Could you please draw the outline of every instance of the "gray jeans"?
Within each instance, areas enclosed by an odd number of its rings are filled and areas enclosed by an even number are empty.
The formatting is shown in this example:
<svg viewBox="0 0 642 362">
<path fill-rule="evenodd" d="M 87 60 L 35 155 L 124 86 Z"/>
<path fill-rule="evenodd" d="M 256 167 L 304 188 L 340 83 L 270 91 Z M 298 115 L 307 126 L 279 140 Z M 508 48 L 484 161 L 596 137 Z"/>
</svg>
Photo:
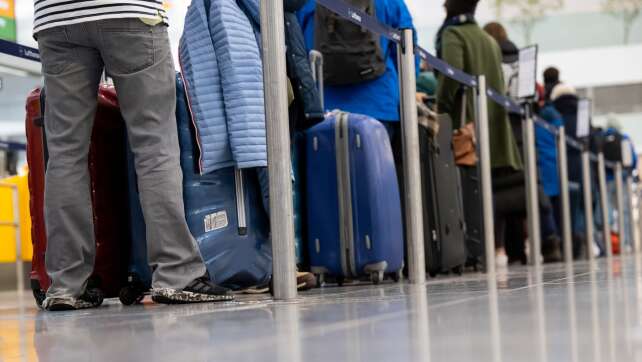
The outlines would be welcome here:
<svg viewBox="0 0 642 362">
<path fill-rule="evenodd" d="M 45 125 L 49 155 L 45 185 L 45 212 L 48 243 L 46 254 L 46 266 L 53 283 L 47 292 L 47 297 L 76 297 L 83 293 L 88 278 L 92 274 L 96 251 L 93 225 L 88 164 L 88 151 L 97 103 L 97 89 L 104 69 L 113 78 L 135 158 L 138 183 L 147 232 L 149 262 L 154 270 L 152 287 L 182 289 L 193 280 L 204 275 L 206 271 L 196 243 L 190 233 L 185 220 L 175 110 L 175 73 L 165 25 L 149 26 L 134 18 L 82 23 L 45 30 L 37 34 L 47 93 L 45 113 Z"/>
</svg>

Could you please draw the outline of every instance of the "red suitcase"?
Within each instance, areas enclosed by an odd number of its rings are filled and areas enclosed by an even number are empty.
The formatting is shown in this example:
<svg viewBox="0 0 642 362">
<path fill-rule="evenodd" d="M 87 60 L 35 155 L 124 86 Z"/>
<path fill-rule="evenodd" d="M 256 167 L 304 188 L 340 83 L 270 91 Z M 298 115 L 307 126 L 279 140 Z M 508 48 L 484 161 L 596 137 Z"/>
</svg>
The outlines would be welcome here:
<svg viewBox="0 0 642 362">
<path fill-rule="evenodd" d="M 98 95 L 98 104 L 91 142 L 88 167 L 90 171 L 94 226 L 97 251 L 94 272 L 89 281 L 101 288 L 107 297 L 116 297 L 122 287 L 127 284 L 129 253 L 131 243 L 128 216 L 126 142 L 126 128 L 119 110 L 116 94 L 113 86 L 101 85 Z M 31 277 L 31 285 L 37 304 L 41 303 L 50 284 L 45 265 L 46 235 L 44 213 L 44 187 L 47 153 L 41 108 L 41 92 L 38 88 L 30 94 L 27 100 L 26 132 L 27 136 L 27 157 L 29 168 L 30 209 L 32 222 L 33 255 Z"/>
</svg>

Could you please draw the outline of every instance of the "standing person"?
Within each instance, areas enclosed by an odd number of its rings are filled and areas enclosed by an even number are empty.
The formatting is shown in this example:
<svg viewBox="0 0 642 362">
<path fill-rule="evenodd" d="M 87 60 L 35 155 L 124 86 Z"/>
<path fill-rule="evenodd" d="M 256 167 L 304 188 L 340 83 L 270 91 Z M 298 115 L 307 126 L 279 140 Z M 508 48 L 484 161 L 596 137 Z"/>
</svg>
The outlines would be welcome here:
<svg viewBox="0 0 642 362">
<path fill-rule="evenodd" d="M 573 254 L 575 258 L 579 258 L 585 250 L 585 227 L 584 210 L 582 190 L 582 180 L 581 151 L 571 147 L 567 148 L 568 175 L 570 198 L 571 219 L 573 240 Z M 570 137 L 576 137 L 577 131 L 577 115 L 579 98 L 575 89 L 571 86 L 559 81 L 559 72 L 555 71 L 550 71 L 553 76 L 548 79 L 549 84 L 556 84 L 551 90 L 550 99 L 555 108 L 561 115 L 563 119 L 566 134 Z M 561 224 L 561 216 L 559 216 L 559 221 Z"/>
<path fill-rule="evenodd" d="M 485 25 L 483 29 L 496 40 L 501 50 L 502 56 L 502 67 L 507 93 L 510 96 L 515 98 L 517 97 L 517 93 L 519 66 L 519 49 L 509 38 L 507 33 L 503 25 L 497 22 L 492 22 Z"/>
<path fill-rule="evenodd" d="M 545 263 L 559 262 L 562 261 L 560 231 L 558 220 L 560 200 L 560 191 L 558 165 L 558 155 L 555 135 L 537 123 L 535 129 L 535 136 L 537 152 L 537 161 L 540 181 L 544 195 L 550 199 L 551 209 L 545 212 L 540 208 L 540 212 L 542 243 L 542 254 Z M 545 101 L 544 88 L 538 85 L 538 93 L 540 101 L 535 110 L 544 121 L 558 129 L 563 123 L 562 115 L 553 107 L 550 101 Z"/>
<path fill-rule="evenodd" d="M 475 13 L 478 0 L 446 0 L 445 5 L 447 16 L 437 35 L 436 48 L 438 56 L 449 64 L 470 74 L 486 76 L 487 86 L 505 94 L 505 85 L 501 66 L 502 58 L 501 51 L 495 40 L 482 30 L 475 21 Z M 488 113 L 492 171 L 494 179 L 512 175 L 522 169 L 522 163 L 513 132 L 504 109 L 492 102 L 488 102 Z M 453 120 L 455 129 L 463 126 L 461 119 L 463 96 L 462 88 L 459 83 L 440 74 L 438 78 L 439 84 L 437 92 L 437 108 L 440 113 L 448 113 Z M 505 215 L 497 215 L 495 219 L 496 225 L 496 245 L 497 261 L 500 266 L 506 265 L 508 261 L 504 246 Z M 464 106 L 469 117 L 463 122 L 471 122 L 475 113 L 473 92 L 468 90 Z"/>
<path fill-rule="evenodd" d="M 336 48 L 324 46 L 332 29 L 338 23 L 328 10 L 317 4 L 315 0 L 309 0 L 297 14 L 304 33 L 307 50 L 317 49 L 324 54 L 325 89 L 325 110 L 339 109 L 343 111 L 367 115 L 382 122 L 386 127 L 389 133 L 399 174 L 401 174 L 401 140 L 399 107 L 400 103 L 399 82 L 397 66 L 397 45 L 388 39 L 368 31 L 358 32 L 365 39 L 357 39 L 351 43 L 347 42 Z M 380 22 L 397 29 L 414 29 L 412 18 L 403 0 L 372 0 L 367 12 L 375 15 Z M 360 52 L 354 52 L 355 44 L 363 47 Z M 324 19 L 325 23 L 319 22 L 319 19 Z M 347 26 L 358 27 L 351 23 Z"/>
<path fill-rule="evenodd" d="M 200 252 L 185 222 L 175 109 L 175 74 L 167 32 L 168 21 L 161 0 L 146 1 L 143 6 L 139 0 L 107 0 L 100 3 L 51 0 L 35 2 L 34 37 L 38 40 L 47 94 L 45 112 L 45 125 L 49 158 L 45 184 L 45 213 L 48 245 L 46 255 L 46 267 L 52 282 L 42 307 L 48 310 L 67 310 L 97 307 L 102 303 L 102 294 L 98 289 L 87 287 L 87 281 L 92 273 L 96 252 L 89 183 L 88 152 L 97 102 L 97 92 L 103 69 L 114 80 L 135 158 L 142 206 L 147 228 L 149 261 L 153 269 L 152 298 L 157 303 L 183 303 L 228 300 L 233 299 L 228 290 L 210 283 Z"/>
<path fill-rule="evenodd" d="M 558 69 L 554 67 L 548 67 L 543 73 L 545 92 L 545 101 L 550 101 L 552 92 L 554 87 L 560 83 L 560 73 Z"/>
</svg>

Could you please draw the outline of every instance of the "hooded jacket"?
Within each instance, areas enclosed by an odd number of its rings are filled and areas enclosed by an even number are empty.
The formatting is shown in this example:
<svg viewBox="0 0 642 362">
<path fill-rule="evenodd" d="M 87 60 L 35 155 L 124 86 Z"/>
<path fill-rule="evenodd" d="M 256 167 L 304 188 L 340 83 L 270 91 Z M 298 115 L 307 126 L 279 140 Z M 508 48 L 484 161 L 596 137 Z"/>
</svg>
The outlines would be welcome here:
<svg viewBox="0 0 642 362">
<path fill-rule="evenodd" d="M 184 31 L 179 47 L 179 57 L 191 115 L 197 131 L 197 141 L 200 148 L 199 168 L 201 173 L 208 173 L 229 166 L 241 168 L 263 167 L 267 166 L 267 153 L 264 103 L 262 63 L 256 35 L 249 19 L 234 0 L 193 0 L 187 12 Z"/>
<path fill-rule="evenodd" d="M 556 140 L 556 136 L 540 125 L 536 123 L 535 130 L 538 168 L 539 170 L 540 181 L 546 195 L 553 197 L 560 195 L 558 164 L 558 156 Z M 563 123 L 562 115 L 554 108 L 552 104 L 547 104 L 540 112 L 540 117 L 550 124 L 556 127 L 560 127 Z"/>
<path fill-rule="evenodd" d="M 567 135 L 575 138 L 577 127 L 577 115 L 579 98 L 575 94 L 569 93 L 565 93 L 561 95 L 555 94 L 555 90 L 554 88 L 552 97 L 553 103 L 558 112 L 562 115 L 564 122 L 566 136 Z M 571 147 L 567 147 L 567 152 L 569 175 L 569 181 L 579 183 L 582 181 L 581 155 L 581 151 Z M 558 85 L 557 88 L 563 85 Z"/>
<path fill-rule="evenodd" d="M 321 105 L 319 92 L 313 79 L 304 38 L 303 32 L 299 24 L 296 14 L 305 4 L 307 0 L 284 0 L 285 22 L 285 35 L 287 66 L 287 72 L 292 84 L 296 99 L 302 108 L 304 118 L 301 127 L 306 128 L 310 127 L 323 119 L 324 113 Z"/>
</svg>

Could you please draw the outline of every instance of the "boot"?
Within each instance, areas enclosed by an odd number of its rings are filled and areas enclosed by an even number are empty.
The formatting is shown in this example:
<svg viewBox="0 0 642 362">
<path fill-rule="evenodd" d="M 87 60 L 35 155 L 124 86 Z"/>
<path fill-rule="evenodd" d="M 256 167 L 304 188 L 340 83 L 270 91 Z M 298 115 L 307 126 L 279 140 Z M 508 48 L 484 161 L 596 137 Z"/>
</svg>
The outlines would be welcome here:
<svg viewBox="0 0 642 362">
<path fill-rule="evenodd" d="M 543 259 L 544 263 L 557 263 L 562 261 L 563 259 L 561 251 L 561 242 L 560 238 L 556 235 L 552 235 L 547 237 L 545 242 L 543 243 L 542 248 Z"/>
</svg>

